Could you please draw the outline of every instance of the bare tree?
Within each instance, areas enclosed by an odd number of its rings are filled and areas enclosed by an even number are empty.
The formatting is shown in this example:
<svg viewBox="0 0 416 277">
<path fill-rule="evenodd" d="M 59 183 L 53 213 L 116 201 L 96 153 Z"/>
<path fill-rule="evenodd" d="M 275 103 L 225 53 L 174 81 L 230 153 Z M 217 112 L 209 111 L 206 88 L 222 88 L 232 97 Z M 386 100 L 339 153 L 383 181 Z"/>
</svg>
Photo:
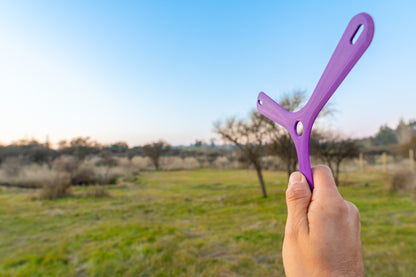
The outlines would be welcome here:
<svg viewBox="0 0 416 277">
<path fill-rule="evenodd" d="M 357 157 L 359 153 L 359 148 L 355 140 L 349 139 L 345 139 L 341 138 L 339 134 L 335 134 L 332 132 L 322 132 L 319 134 L 315 134 L 311 144 L 312 144 L 312 153 L 325 162 L 330 168 L 334 174 L 334 177 L 336 185 L 339 185 L 339 180 L 340 166 L 342 162 L 347 159 L 351 159 Z"/>
<path fill-rule="evenodd" d="M 298 162 L 296 150 L 295 146 L 288 132 L 281 126 L 270 120 L 267 121 L 269 127 L 268 129 L 272 137 L 272 141 L 270 145 L 269 145 L 271 153 L 278 156 L 285 165 L 289 177 L 292 172 L 296 171 Z M 287 95 L 280 101 L 280 105 L 288 111 L 293 112 L 300 108 L 305 99 L 305 93 L 302 91 L 296 91 L 291 95 Z"/>
<path fill-rule="evenodd" d="M 159 164 L 159 160 L 161 156 L 169 150 L 170 146 L 169 144 L 162 140 L 159 140 L 159 141 L 144 145 L 143 148 L 143 152 L 146 156 L 150 158 L 156 170 L 160 170 Z"/>
<path fill-rule="evenodd" d="M 285 165 L 287 171 L 288 177 L 292 174 L 291 173 L 297 170 L 298 159 L 296 149 L 292 139 L 287 131 L 281 126 L 270 120 L 268 120 L 269 131 L 272 137 L 272 141 L 270 145 L 269 144 L 270 151 L 273 155 L 277 155 Z M 300 109 L 305 101 L 305 91 L 296 90 L 291 94 L 285 95 L 279 104 L 289 112 L 294 112 Z M 330 115 L 332 112 L 328 105 L 320 112 L 319 117 Z"/>
<path fill-rule="evenodd" d="M 289 134 L 279 126 L 274 126 L 271 128 L 276 128 L 279 130 L 272 130 L 271 133 L 273 134 L 274 138 L 269 146 L 271 154 L 277 155 L 280 159 L 285 165 L 288 177 L 292 174 L 291 173 L 297 170 L 297 166 L 298 162 L 297 154 L 295 146 Z M 268 123 L 271 124 L 273 123 Z"/>
<path fill-rule="evenodd" d="M 72 155 L 81 161 L 85 159 L 87 156 L 91 155 L 98 154 L 102 148 L 100 144 L 96 142 L 91 140 L 90 137 L 77 137 L 72 139 L 68 145 L 63 141 L 60 142 L 60 152 L 63 154 Z"/>
<path fill-rule="evenodd" d="M 250 115 L 249 121 L 230 119 L 226 121 L 224 125 L 218 122 L 214 126 L 216 132 L 225 140 L 232 143 L 238 147 L 243 155 L 255 168 L 262 191 L 263 198 L 267 198 L 267 194 L 262 172 L 262 158 L 264 155 L 264 146 L 268 141 L 269 138 L 266 124 L 267 118 L 254 111 Z"/>
</svg>

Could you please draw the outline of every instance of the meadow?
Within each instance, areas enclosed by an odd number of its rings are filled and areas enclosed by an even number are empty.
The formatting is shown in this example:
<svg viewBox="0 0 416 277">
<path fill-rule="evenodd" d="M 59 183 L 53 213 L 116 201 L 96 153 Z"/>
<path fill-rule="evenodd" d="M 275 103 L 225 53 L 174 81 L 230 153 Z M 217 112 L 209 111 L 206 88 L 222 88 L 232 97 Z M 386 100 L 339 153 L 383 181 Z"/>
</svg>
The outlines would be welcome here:
<svg viewBox="0 0 416 277">
<path fill-rule="evenodd" d="M 53 200 L 37 200 L 33 197 L 37 190 L 6 187 L 0 187 L 0 276 L 284 276 L 281 251 L 286 217 L 285 192 L 288 177 L 284 172 L 265 171 L 264 176 L 269 195 L 267 199 L 262 198 L 255 171 L 249 170 L 228 170 L 200 169 L 195 170 L 144 172 L 120 184 L 106 186 L 110 196 L 96 197 L 85 194 L 89 187 L 73 187 L 71 196 Z M 413 276 L 416 271 L 416 196 L 414 192 L 390 192 L 385 189 L 387 177 L 384 173 L 369 172 L 341 175 L 346 185 L 339 188 L 344 198 L 355 203 L 361 211 L 363 251 L 367 276 Z"/>
</svg>

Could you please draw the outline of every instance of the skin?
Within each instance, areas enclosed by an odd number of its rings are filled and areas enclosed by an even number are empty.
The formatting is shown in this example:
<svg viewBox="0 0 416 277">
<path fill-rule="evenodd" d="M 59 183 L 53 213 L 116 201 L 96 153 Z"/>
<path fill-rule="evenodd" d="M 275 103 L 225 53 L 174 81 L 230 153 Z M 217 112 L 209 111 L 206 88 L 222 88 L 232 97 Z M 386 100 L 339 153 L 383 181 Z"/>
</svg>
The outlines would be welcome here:
<svg viewBox="0 0 416 277">
<path fill-rule="evenodd" d="M 299 172 L 292 173 L 286 193 L 286 199 L 288 211 L 283 248 L 283 260 L 286 276 L 292 277 L 297 276 L 364 276 L 364 269 L 362 255 L 360 234 L 361 228 L 359 211 L 355 205 L 343 199 L 336 186 L 330 169 L 325 166 L 317 166 L 312 169 L 315 189 L 312 193 L 304 176 Z"/>
</svg>

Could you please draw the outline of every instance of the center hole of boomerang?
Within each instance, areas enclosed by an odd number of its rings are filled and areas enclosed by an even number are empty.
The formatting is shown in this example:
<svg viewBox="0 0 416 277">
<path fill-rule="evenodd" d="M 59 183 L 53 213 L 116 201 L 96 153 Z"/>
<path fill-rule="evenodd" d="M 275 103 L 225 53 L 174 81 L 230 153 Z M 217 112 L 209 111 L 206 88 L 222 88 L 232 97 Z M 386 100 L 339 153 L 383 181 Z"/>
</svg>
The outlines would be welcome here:
<svg viewBox="0 0 416 277">
<path fill-rule="evenodd" d="M 300 121 L 299 120 L 296 124 L 296 132 L 298 136 L 302 136 L 303 132 L 303 123 Z"/>
<path fill-rule="evenodd" d="M 351 39 L 351 44 L 355 44 L 358 39 L 360 36 L 364 28 L 365 27 L 361 24 L 357 29 Z"/>
</svg>

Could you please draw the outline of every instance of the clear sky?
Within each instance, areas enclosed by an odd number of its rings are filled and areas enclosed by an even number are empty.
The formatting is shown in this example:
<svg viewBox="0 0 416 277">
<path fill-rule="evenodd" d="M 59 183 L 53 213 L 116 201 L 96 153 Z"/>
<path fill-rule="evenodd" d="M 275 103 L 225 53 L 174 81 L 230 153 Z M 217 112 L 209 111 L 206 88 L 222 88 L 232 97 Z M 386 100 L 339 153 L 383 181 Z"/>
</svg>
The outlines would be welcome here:
<svg viewBox="0 0 416 277">
<path fill-rule="evenodd" d="M 416 15 L 416 1 L 154 1 L 10 1 L 0 1 L 0 142 L 6 143 L 23 138 L 36 138 L 43 141 L 47 135 L 52 142 L 79 136 L 87 136 L 104 143 L 126 141 L 131 145 L 138 145 L 162 138 L 174 145 L 191 143 L 198 139 L 208 140 L 213 136 L 213 122 L 233 116 L 244 117 L 255 107 L 258 92 L 263 91 L 278 101 L 285 94 L 297 89 L 306 90 L 307 96 L 311 94 L 350 19 L 359 12 L 366 12 L 373 16 L 376 31 L 372 44 L 331 99 L 336 112 L 328 121 L 332 127 L 354 137 L 373 135 L 381 124 L 395 126 L 399 118 L 409 119 L 416 118 Z"/>
</svg>

